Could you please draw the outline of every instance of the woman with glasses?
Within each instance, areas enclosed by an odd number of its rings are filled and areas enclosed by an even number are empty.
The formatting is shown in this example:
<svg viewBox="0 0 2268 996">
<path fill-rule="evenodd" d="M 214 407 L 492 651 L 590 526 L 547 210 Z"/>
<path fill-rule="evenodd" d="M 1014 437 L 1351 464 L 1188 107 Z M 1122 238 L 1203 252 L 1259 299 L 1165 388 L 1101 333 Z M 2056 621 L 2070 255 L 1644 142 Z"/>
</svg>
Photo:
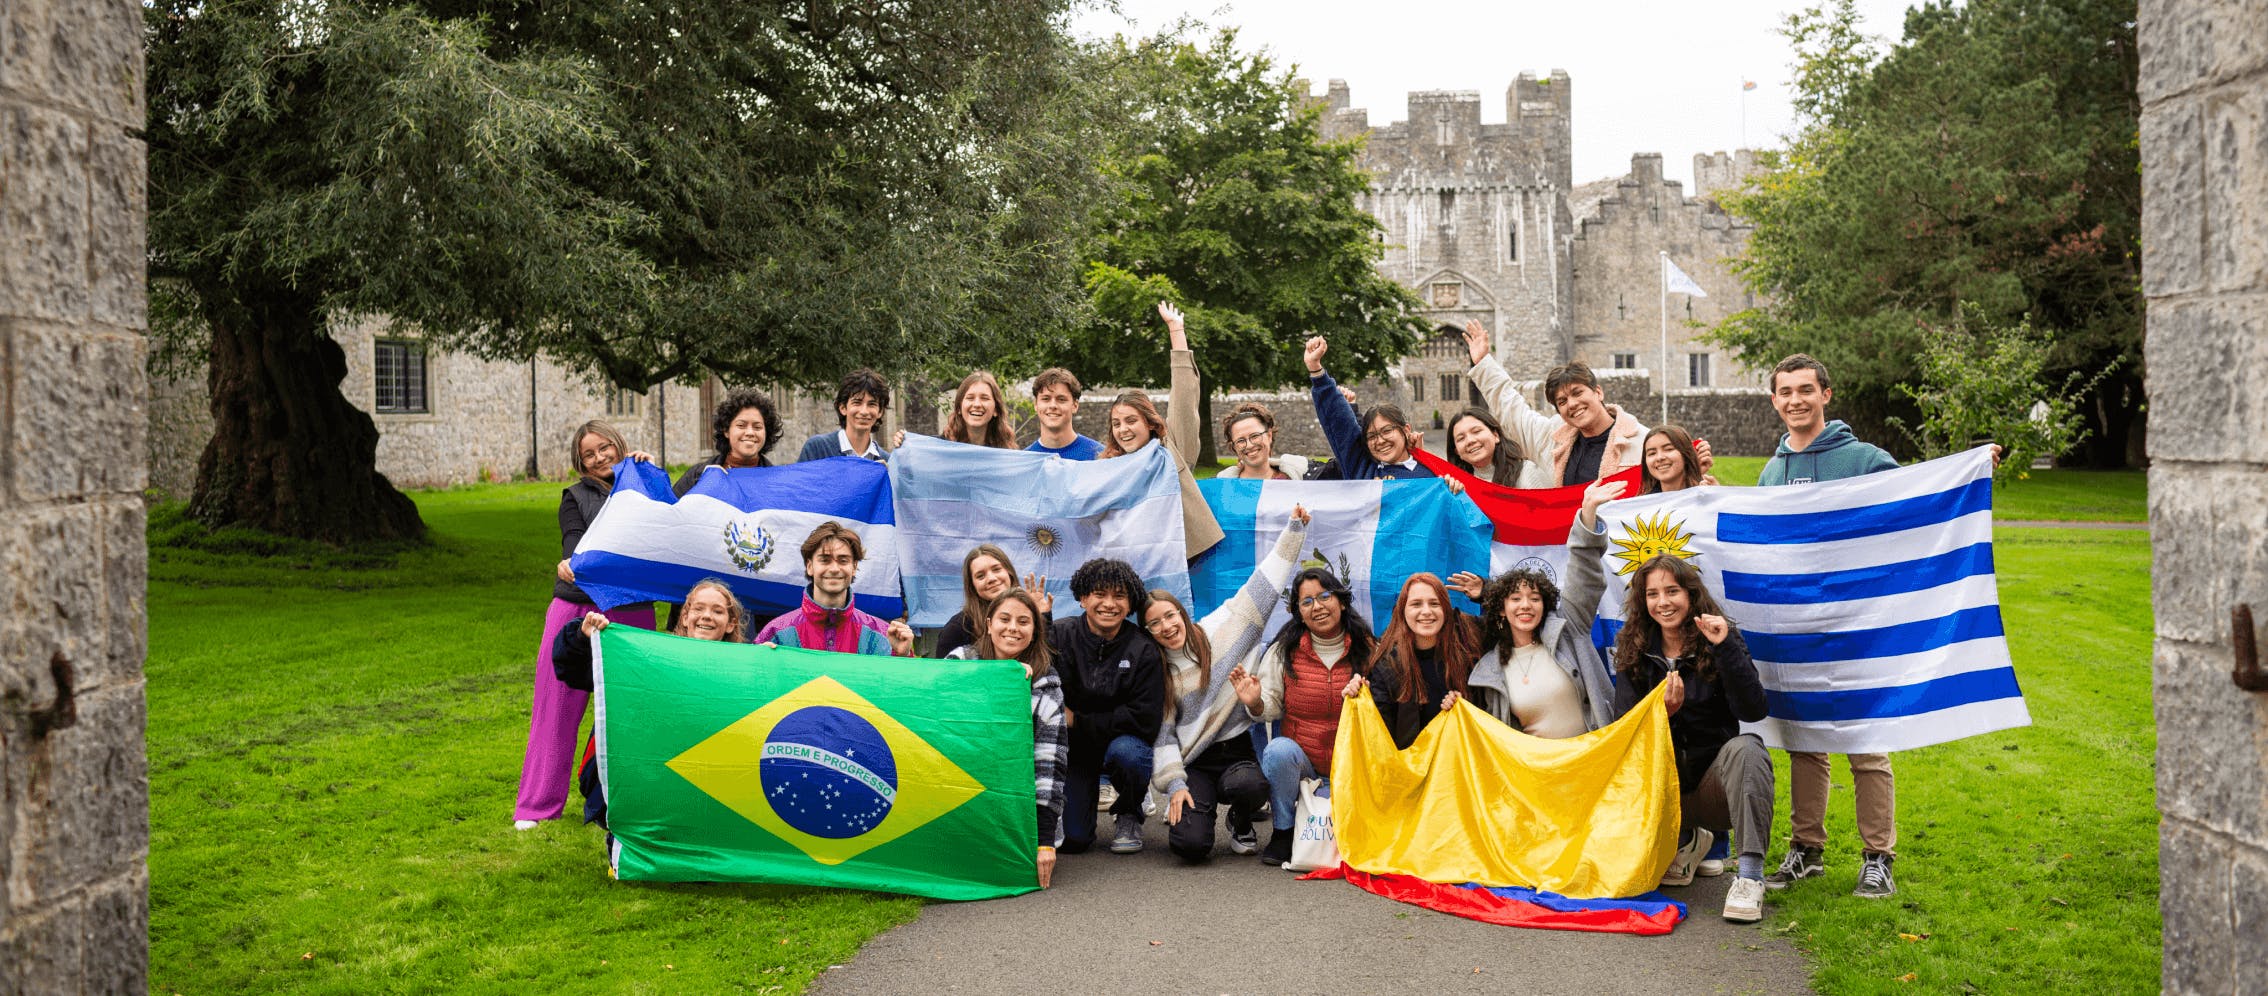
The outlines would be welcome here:
<svg viewBox="0 0 2268 996">
<path fill-rule="evenodd" d="M 1302 780 L 1329 776 L 1342 704 L 1340 690 L 1361 672 L 1375 644 L 1369 624 L 1359 614 L 1346 585 L 1327 568 L 1308 567 L 1293 578 L 1291 616 L 1262 655 L 1254 679 L 1262 698 L 1261 719 L 1282 722 L 1281 735 L 1270 739 L 1261 753 L 1260 767 L 1270 792 L 1272 834 L 1260 860 L 1278 866 L 1290 860 L 1297 801 Z"/>
<path fill-rule="evenodd" d="M 1152 590 L 1142 620 L 1166 661 L 1166 695 L 1159 733 L 1153 748 L 1152 788 L 1167 797 L 1168 848 L 1187 863 L 1208 860 L 1215 841 L 1217 807 L 1226 801 L 1231 851 L 1246 856 L 1260 849 L 1252 823 L 1269 795 L 1248 730 L 1266 707 L 1260 683 L 1243 663 L 1261 643 L 1265 622 L 1273 613 L 1295 571 L 1310 517 L 1304 507 L 1296 506 L 1282 535 L 1237 594 L 1194 624 L 1179 598 L 1164 590 Z"/>
<path fill-rule="evenodd" d="M 1321 335 L 1307 339 L 1303 356 L 1310 376 L 1311 397 L 1320 423 L 1331 446 L 1342 480 L 1431 478 L 1438 475 L 1411 456 L 1420 444 L 1418 435 L 1398 406 L 1387 404 L 1374 405 L 1358 419 L 1353 406 L 1321 364 L 1329 346 Z"/>
<path fill-rule="evenodd" d="M 1296 480 L 1305 478 L 1308 462 L 1305 457 L 1297 455 L 1277 455 L 1274 451 L 1274 432 L 1276 423 L 1271 410 L 1263 404 L 1248 401 L 1237 404 L 1222 421 L 1223 438 L 1237 462 L 1216 475 L 1218 479 Z"/>
</svg>

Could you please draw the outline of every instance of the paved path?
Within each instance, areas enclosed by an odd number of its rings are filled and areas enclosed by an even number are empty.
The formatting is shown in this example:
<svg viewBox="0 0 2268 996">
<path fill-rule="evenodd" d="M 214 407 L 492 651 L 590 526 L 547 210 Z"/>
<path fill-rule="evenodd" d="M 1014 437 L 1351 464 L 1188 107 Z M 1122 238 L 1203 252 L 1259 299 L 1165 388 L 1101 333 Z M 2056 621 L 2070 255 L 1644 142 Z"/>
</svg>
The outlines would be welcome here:
<svg viewBox="0 0 2268 996">
<path fill-rule="evenodd" d="M 1161 824 L 1152 819 L 1146 851 L 1128 857 L 1101 852 L 1063 856 L 1053 889 L 1007 900 L 929 904 L 917 920 L 872 940 L 853 961 L 820 975 L 811 991 L 822 996 L 954 993 L 1058 995 L 1065 993 L 1538 993 L 1805 993 L 1810 968 L 1788 942 L 1764 930 L 1775 923 L 1768 899 L 1766 921 L 1753 927 L 1729 924 L 1718 915 L 1730 875 L 1668 892 L 1689 904 L 1688 918 L 1672 935 L 1657 938 L 1510 928 L 1461 919 L 1376 897 L 1342 881 L 1307 881 L 1220 848 L 1209 867 L 1187 868 L 1165 851 Z"/>
</svg>

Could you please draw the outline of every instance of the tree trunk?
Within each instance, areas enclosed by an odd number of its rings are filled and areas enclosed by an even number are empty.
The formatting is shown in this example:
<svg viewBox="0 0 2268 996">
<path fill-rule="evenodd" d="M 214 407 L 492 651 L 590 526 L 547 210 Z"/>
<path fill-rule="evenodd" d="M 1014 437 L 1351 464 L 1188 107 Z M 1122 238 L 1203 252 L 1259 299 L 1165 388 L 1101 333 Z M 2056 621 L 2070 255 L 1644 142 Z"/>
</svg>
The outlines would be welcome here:
<svg viewBox="0 0 2268 996">
<path fill-rule="evenodd" d="M 1219 456 L 1213 421 L 1212 384 L 1206 380 L 1198 393 L 1198 411 L 1201 433 L 1200 447 L 1196 459 L 1201 466 L 1212 466 L 1216 464 Z"/>
<path fill-rule="evenodd" d="M 277 304 L 210 309 L 211 341 L 208 381 L 214 432 L 200 459 L 190 514 L 206 526 L 243 526 L 266 532 L 334 543 L 421 538 L 425 531 L 414 504 L 374 468 L 378 433 L 370 416 L 350 404 L 339 389 L 347 370 L 343 349 L 321 330 L 320 312 L 314 301 L 287 297 Z"/>
<path fill-rule="evenodd" d="M 2143 393 L 2139 377 L 2115 376 L 2106 379 L 2097 387 L 2091 399 L 2088 438 L 2081 444 L 2079 456 L 2085 466 L 2096 469 L 2117 469 L 2137 465 L 2132 461 L 2133 435 L 2139 431 L 2145 417 L 2137 408 Z"/>
</svg>

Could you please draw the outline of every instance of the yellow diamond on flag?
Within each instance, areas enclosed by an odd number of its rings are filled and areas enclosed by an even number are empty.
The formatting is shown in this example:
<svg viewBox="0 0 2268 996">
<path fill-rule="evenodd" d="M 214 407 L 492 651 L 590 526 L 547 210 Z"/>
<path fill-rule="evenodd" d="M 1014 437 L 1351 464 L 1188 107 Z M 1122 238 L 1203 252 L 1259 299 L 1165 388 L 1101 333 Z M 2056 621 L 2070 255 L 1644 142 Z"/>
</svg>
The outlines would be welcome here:
<svg viewBox="0 0 2268 996">
<path fill-rule="evenodd" d="M 832 678 L 820 676 L 775 699 L 671 759 L 666 765 L 706 794 L 824 865 L 836 865 L 905 835 L 954 810 L 983 791 L 977 781 L 888 714 Z"/>
</svg>

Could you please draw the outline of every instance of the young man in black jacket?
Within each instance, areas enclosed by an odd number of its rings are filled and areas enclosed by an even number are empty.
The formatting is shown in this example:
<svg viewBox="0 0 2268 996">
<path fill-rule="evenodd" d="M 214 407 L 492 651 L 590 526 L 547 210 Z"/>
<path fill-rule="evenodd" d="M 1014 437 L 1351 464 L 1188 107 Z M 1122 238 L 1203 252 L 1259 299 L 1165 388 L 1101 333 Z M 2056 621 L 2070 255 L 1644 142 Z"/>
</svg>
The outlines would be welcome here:
<svg viewBox="0 0 2268 996">
<path fill-rule="evenodd" d="M 1141 618 L 1147 597 L 1141 578 L 1124 560 L 1095 559 L 1080 566 L 1070 580 L 1071 591 L 1083 609 L 1082 615 L 1055 621 L 1048 630 L 1069 718 L 1070 752 L 1064 802 L 1063 852 L 1080 853 L 1090 848 L 1097 834 L 1096 809 L 1100 778 L 1109 778 L 1118 795 L 1111 809 L 1116 822 L 1111 851 L 1130 854 L 1142 849 L 1143 803 L 1152 773 L 1152 747 L 1159 730 L 1165 697 L 1163 660 L 1157 645 L 1133 620 Z"/>
</svg>

